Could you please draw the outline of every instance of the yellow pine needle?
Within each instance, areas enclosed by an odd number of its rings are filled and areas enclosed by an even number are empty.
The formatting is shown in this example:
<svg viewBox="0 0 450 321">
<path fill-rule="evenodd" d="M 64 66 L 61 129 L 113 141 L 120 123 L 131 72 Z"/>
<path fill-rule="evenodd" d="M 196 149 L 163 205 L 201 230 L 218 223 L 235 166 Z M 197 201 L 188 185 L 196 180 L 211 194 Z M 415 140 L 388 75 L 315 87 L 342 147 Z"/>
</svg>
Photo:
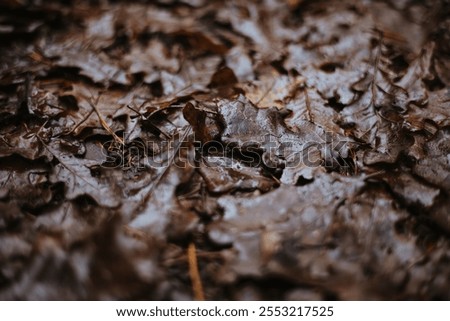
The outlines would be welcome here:
<svg viewBox="0 0 450 321">
<path fill-rule="evenodd" d="M 202 284 L 198 268 L 196 249 L 195 245 L 192 241 L 188 247 L 188 252 L 189 272 L 190 276 L 195 300 L 201 301 L 205 300 Z"/>
</svg>

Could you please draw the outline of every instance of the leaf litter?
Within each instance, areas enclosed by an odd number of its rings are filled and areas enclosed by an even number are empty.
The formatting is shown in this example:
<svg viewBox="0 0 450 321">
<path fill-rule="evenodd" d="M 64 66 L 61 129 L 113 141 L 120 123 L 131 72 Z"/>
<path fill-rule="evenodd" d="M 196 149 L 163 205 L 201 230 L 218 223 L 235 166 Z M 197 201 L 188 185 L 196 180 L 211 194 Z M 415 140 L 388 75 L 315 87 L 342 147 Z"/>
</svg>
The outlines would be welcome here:
<svg viewBox="0 0 450 321">
<path fill-rule="evenodd" d="M 27 300 L 183 299 L 284 300 L 449 299 L 450 166 L 449 151 L 449 5 L 447 1 L 248 1 L 240 2 L 193 1 L 105 2 L 80 1 L 76 4 L 9 1 L 1 5 L 0 16 L 0 166 L 0 299 Z"/>
</svg>

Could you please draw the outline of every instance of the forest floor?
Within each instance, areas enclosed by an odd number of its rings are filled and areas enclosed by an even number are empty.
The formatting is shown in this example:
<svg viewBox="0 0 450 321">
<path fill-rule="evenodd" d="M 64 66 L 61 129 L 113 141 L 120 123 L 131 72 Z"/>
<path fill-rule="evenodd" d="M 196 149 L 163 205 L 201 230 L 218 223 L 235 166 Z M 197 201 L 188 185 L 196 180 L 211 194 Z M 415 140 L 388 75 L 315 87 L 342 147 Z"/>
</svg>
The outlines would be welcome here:
<svg viewBox="0 0 450 321">
<path fill-rule="evenodd" d="M 61 1 L 7 0 L 0 3 L 0 299 L 5 300 L 285 300 L 450 299 L 450 11 L 448 0 L 325 1 L 291 0 L 231 1 L 182 0 L 138 1 Z"/>
</svg>

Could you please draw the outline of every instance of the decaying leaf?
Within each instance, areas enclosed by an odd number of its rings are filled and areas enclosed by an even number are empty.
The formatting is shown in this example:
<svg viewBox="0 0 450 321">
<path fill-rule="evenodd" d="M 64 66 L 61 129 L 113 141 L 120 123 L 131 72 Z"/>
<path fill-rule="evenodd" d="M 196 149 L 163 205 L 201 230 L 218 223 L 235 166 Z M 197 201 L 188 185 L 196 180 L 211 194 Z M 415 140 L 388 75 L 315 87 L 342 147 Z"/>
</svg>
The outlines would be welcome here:
<svg viewBox="0 0 450 321">
<path fill-rule="evenodd" d="M 0 266 L 0 300 L 296 300 L 449 300 L 450 164 L 449 153 L 450 18 L 447 1 L 338 0 L 154 1 L 56 1 L 6 1 L 0 4 Z"/>
</svg>

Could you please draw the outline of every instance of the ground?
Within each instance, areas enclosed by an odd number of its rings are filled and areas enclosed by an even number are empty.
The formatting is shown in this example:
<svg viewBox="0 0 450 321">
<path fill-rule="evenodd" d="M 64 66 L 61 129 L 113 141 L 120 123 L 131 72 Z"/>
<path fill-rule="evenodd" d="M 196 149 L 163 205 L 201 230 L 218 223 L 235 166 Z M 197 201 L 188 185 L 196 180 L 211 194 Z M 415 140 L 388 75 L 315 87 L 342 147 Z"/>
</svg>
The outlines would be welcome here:
<svg viewBox="0 0 450 321">
<path fill-rule="evenodd" d="M 258 0 L 252 1 L 160 0 L 149 3 L 142 1 L 63 1 L 5 0 L 0 5 L 0 297 L 5 300 L 287 300 L 450 299 L 450 14 L 448 1 L 358 1 Z"/>
</svg>

